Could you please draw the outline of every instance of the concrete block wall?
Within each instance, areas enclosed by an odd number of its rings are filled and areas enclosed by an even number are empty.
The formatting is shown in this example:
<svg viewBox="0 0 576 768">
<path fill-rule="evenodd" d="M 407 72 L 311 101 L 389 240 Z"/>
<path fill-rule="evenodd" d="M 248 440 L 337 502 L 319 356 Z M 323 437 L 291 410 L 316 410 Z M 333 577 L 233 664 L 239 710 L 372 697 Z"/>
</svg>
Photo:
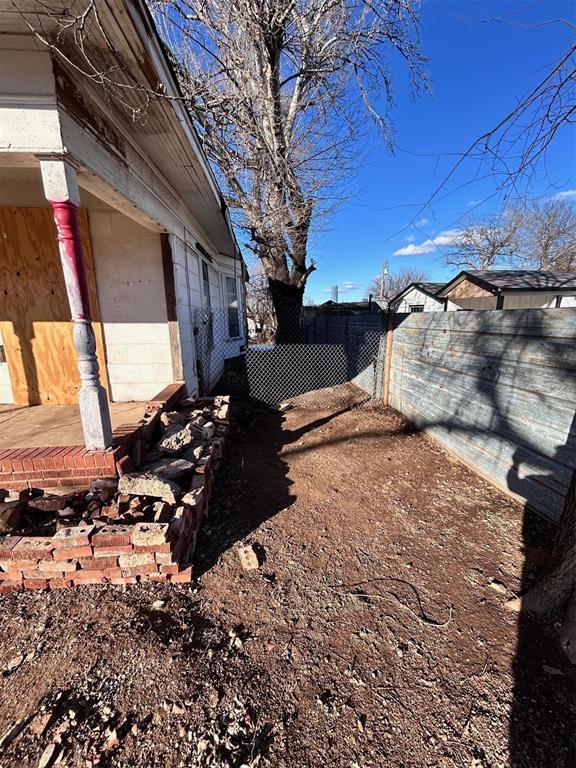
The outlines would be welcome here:
<svg viewBox="0 0 576 768">
<path fill-rule="evenodd" d="M 119 212 L 100 210 L 88 211 L 101 319 L 106 350 L 108 374 L 112 399 L 117 402 L 147 400 L 159 390 L 173 382 L 173 373 L 163 271 L 160 235 L 145 228 Z"/>
</svg>

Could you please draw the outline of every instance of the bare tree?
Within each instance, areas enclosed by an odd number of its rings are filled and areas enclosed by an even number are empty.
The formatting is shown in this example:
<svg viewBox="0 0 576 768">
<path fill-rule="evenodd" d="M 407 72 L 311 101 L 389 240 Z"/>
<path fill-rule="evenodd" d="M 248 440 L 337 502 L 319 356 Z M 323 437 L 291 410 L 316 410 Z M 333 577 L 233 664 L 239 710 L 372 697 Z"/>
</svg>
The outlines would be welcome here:
<svg viewBox="0 0 576 768">
<path fill-rule="evenodd" d="M 574 40 L 575 24 L 567 18 L 554 18 L 535 24 L 525 24 L 514 20 L 514 16 L 523 14 L 532 4 L 525 4 L 502 17 L 485 18 L 482 23 L 489 22 L 527 29 L 552 25 L 567 28 L 569 44 L 562 50 L 557 59 L 529 91 L 519 95 L 507 114 L 503 114 L 496 124 L 489 127 L 472 141 L 423 203 L 416 207 L 410 220 L 400 232 L 410 227 L 440 195 L 446 193 L 448 186 L 465 163 L 471 160 L 477 162 L 476 177 L 487 173 L 493 177 L 495 186 L 492 196 L 498 195 L 503 199 L 519 197 L 521 184 L 526 189 L 538 171 L 542 170 L 546 173 L 546 163 L 548 150 L 562 132 L 572 127 L 576 119 L 576 44 Z"/>
<path fill-rule="evenodd" d="M 276 330 L 276 320 L 272 298 L 267 278 L 260 270 L 256 269 L 251 275 L 246 294 L 246 311 L 250 334 L 262 341 L 273 341 Z"/>
<path fill-rule="evenodd" d="M 405 267 L 394 273 L 374 277 L 368 288 L 368 293 L 372 294 L 377 300 L 382 299 L 388 303 L 392 299 L 396 296 L 409 285 L 413 283 L 426 281 L 428 279 L 426 273 L 415 268 Z"/>
<path fill-rule="evenodd" d="M 395 53 L 407 63 L 414 86 L 424 83 L 418 39 L 418 0 L 193 0 L 155 0 L 152 5 L 165 39 L 174 56 L 182 88 L 207 153 L 219 169 L 226 198 L 239 226 L 244 228 L 268 280 L 278 322 L 277 341 L 293 341 L 307 278 L 315 267 L 308 254 L 309 233 L 320 216 L 345 197 L 344 183 L 352 166 L 366 123 L 366 112 L 373 116 L 391 143 L 391 127 L 388 114 L 391 103 L 391 76 L 388 67 L 389 53 Z"/>
<path fill-rule="evenodd" d="M 517 207 L 517 214 L 520 224 L 517 234 L 517 263 L 536 269 L 576 272 L 576 210 L 573 204 L 567 200 L 555 198 L 541 201 L 532 201 Z"/>
<path fill-rule="evenodd" d="M 445 249 L 445 263 L 463 269 L 491 269 L 508 266 L 561 271 L 576 271 L 576 212 L 572 203 L 567 200 L 553 198 L 539 201 L 522 200 L 507 207 L 504 211 L 496 212 L 485 218 L 468 219 L 466 225 L 454 234 L 453 243 Z"/>
<path fill-rule="evenodd" d="M 455 234 L 452 243 L 445 252 L 445 264 L 463 269 L 490 269 L 512 260 L 517 251 L 517 237 L 521 219 L 517 211 L 513 210 L 507 213 L 497 213 L 483 219 L 475 219 L 469 218 L 464 227 Z"/>
</svg>

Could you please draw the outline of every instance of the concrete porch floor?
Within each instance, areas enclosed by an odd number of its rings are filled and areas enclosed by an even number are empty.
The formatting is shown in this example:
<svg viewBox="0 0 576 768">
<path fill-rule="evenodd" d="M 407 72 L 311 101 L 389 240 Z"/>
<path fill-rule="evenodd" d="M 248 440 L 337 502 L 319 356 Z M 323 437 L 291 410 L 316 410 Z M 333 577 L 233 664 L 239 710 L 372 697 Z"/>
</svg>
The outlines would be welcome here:
<svg viewBox="0 0 576 768">
<path fill-rule="evenodd" d="M 76 445 L 83 445 L 83 435 L 78 405 L 48 405 L 28 406 L 0 405 L 0 450 L 11 448 L 24 448 Z M 124 424 L 133 424 L 143 417 L 146 403 L 142 402 L 130 402 L 128 403 L 110 403 L 111 417 L 113 430 Z"/>
</svg>

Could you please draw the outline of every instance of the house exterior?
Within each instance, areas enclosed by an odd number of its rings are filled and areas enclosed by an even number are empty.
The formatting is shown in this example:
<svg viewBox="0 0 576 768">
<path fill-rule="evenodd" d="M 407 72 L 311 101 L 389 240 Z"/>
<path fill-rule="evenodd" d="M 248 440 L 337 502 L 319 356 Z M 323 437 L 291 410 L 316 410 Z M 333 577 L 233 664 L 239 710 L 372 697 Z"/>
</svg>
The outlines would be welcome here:
<svg viewBox="0 0 576 768">
<path fill-rule="evenodd" d="M 576 274 L 560 272 L 548 272 L 535 270 L 464 270 L 446 284 L 436 283 L 414 283 L 408 286 L 390 302 L 390 308 L 397 313 L 473 310 L 537 308 L 576 307 Z"/>
<path fill-rule="evenodd" d="M 533 270 L 466 270 L 461 272 L 438 291 L 438 296 L 456 304 L 461 309 L 506 309 L 576 307 L 576 274 L 571 273 Z"/>
<path fill-rule="evenodd" d="M 421 282 L 415 282 L 408 286 L 399 294 L 390 301 L 390 306 L 394 312 L 401 313 L 440 311 L 445 311 L 454 307 L 449 307 L 449 302 L 444 299 L 437 296 L 437 292 L 443 287 L 443 283 Z"/>
<path fill-rule="evenodd" d="M 18 406 L 79 403 L 87 448 L 103 449 L 112 443 L 107 402 L 146 401 L 171 383 L 183 381 L 190 396 L 210 389 L 222 373 L 225 359 L 239 354 L 245 342 L 244 283 L 247 274 L 219 188 L 179 95 L 178 86 L 143 0 L 112 0 L 83 19 L 83 51 L 73 39 L 75 11 L 87 10 L 73 2 L 48 14 L 46 5 L 28 0 L 17 9 L 9 0 L 0 0 L 0 285 L 0 402 Z M 114 72 L 113 83 L 89 75 L 94 62 L 105 72 Z M 47 46 L 59 34 L 58 50 Z M 29 29 L 42 30 L 42 40 Z"/>
</svg>

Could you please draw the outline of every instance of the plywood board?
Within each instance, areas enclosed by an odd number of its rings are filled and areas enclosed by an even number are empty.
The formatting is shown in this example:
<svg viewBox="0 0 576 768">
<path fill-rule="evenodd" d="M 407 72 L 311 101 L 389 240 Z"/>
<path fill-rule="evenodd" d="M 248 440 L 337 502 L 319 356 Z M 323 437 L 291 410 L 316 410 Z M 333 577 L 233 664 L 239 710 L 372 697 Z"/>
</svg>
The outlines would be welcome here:
<svg viewBox="0 0 576 768">
<path fill-rule="evenodd" d="M 70 312 L 60 260 L 52 211 L 47 208 L 26 208 L 2 207 L 0 212 L 0 329 L 3 338 L 15 403 L 19 405 L 50 404 L 76 404 L 80 384 L 75 347 L 73 343 Z M 85 255 L 91 306 L 93 314 L 98 356 L 103 384 L 107 386 L 104 350 L 98 308 L 93 262 L 85 212 L 81 212 L 81 232 Z"/>
</svg>

